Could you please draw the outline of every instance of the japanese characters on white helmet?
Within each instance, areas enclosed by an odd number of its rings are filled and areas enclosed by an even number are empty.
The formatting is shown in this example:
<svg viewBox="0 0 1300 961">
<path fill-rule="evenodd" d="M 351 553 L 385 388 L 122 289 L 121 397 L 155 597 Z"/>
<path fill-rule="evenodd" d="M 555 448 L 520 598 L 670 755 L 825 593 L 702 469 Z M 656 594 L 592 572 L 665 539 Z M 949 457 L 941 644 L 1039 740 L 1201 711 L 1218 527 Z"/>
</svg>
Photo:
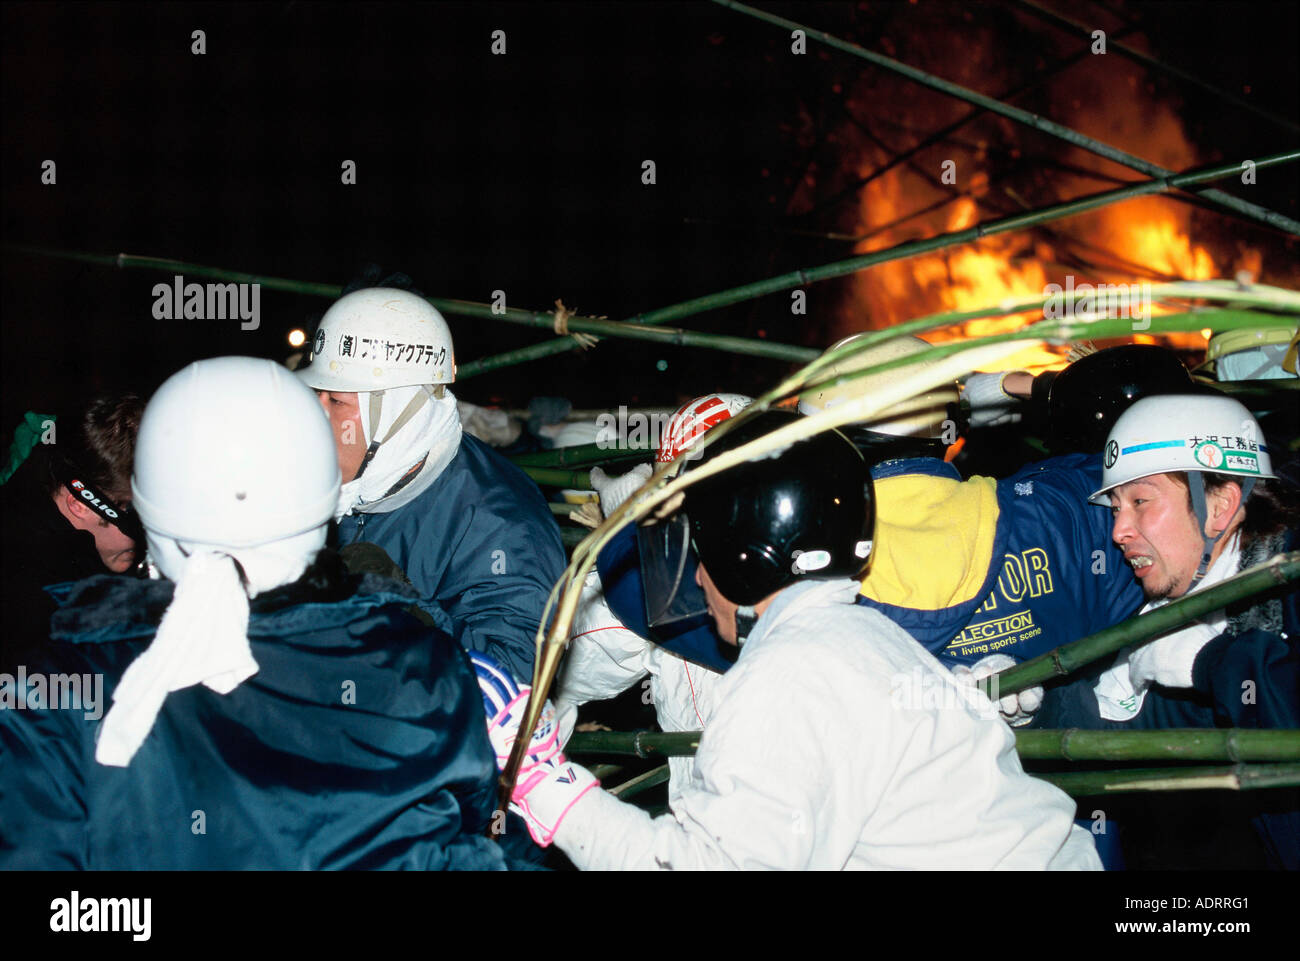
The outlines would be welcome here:
<svg viewBox="0 0 1300 961">
<path fill-rule="evenodd" d="M 1273 479 L 1271 460 L 1256 419 L 1241 403 L 1229 397 L 1200 394 L 1151 396 L 1138 401 L 1120 416 L 1112 429 L 1104 449 L 1102 487 L 1090 496 L 1090 501 L 1107 507 L 1110 490 L 1143 477 L 1169 472 L 1210 472 L 1254 479 Z"/>
<path fill-rule="evenodd" d="M 959 391 L 955 381 L 890 407 L 861 425 L 874 433 L 895 437 L 920 437 L 930 439 L 940 436 L 944 422 L 949 416 L 949 406 L 958 403 Z M 809 389 L 801 395 L 798 406 L 800 413 L 808 415 L 832 408 L 838 404 L 893 386 L 923 370 L 932 361 L 919 361 L 842 383 Z M 918 337 L 906 336 L 889 340 L 830 365 L 817 376 L 823 379 L 851 373 L 926 351 L 932 346 Z M 841 340 L 828 349 L 828 353 L 869 336 L 866 332 L 855 334 Z"/>
<path fill-rule="evenodd" d="M 226 357 L 195 362 L 169 378 L 149 401 L 141 421 L 135 448 L 132 487 L 134 506 L 147 533 L 178 540 L 230 547 L 249 547 L 287 538 L 320 527 L 332 518 L 341 480 L 331 428 L 316 397 L 286 369 L 269 360 L 241 357 Z"/>
<path fill-rule="evenodd" d="M 451 333 L 443 316 L 421 296 L 403 289 L 377 287 L 358 290 L 339 299 L 325 312 L 316 331 L 307 365 L 296 372 L 306 385 L 318 391 L 367 392 L 407 386 L 450 384 L 455 380 L 456 367 Z"/>
<path fill-rule="evenodd" d="M 1121 415 L 1110 432 L 1103 455 L 1102 487 L 1088 497 L 1092 503 L 1108 507 L 1110 493 L 1116 488 L 1145 477 L 1172 472 L 1186 472 L 1192 508 L 1202 533 L 1208 518 L 1204 473 L 1238 477 L 1244 505 L 1256 481 L 1274 478 L 1270 456 L 1257 421 L 1243 405 L 1230 397 L 1200 394 L 1150 396 L 1137 401 Z M 1223 532 L 1204 536 L 1203 556 L 1193 579 L 1198 582 L 1207 572 L 1214 545 Z"/>
<path fill-rule="evenodd" d="M 712 393 L 698 397 L 679 408 L 671 417 L 665 429 L 655 458 L 658 463 L 668 463 L 674 460 L 692 444 L 695 440 L 712 427 L 738 414 L 752 403 L 752 397 L 733 393 Z"/>
</svg>

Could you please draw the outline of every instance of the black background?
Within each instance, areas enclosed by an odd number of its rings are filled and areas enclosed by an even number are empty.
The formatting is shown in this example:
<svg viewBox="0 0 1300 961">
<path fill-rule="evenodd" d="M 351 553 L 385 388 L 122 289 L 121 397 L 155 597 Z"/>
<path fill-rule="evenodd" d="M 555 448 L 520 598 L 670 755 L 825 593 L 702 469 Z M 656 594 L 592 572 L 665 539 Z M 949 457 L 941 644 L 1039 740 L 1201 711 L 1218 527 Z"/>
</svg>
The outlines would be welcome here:
<svg viewBox="0 0 1300 961">
<path fill-rule="evenodd" d="M 3 10 L 3 234 L 5 242 L 158 256 L 276 276 L 344 284 L 368 261 L 411 274 L 427 294 L 483 301 L 502 288 L 510 305 L 546 311 L 559 296 L 570 309 L 617 319 L 763 277 L 848 256 L 848 248 L 788 230 L 820 225 L 790 214 L 791 195 L 812 160 L 836 148 L 818 135 L 840 92 L 875 68 L 810 42 L 807 56 L 791 56 L 789 32 L 708 3 L 363 4 L 5 4 Z M 72 388 L 132 380 L 146 391 L 192 359 L 230 353 L 284 358 L 289 328 L 311 328 L 325 300 L 262 290 L 260 330 L 243 333 L 236 321 L 155 321 L 151 288 L 169 275 L 51 260 L 6 250 L 3 258 L 1 411 L 5 433 L 25 409 L 50 409 Z M 1128 19 L 1152 52 L 1287 118 L 1297 117 L 1296 4 L 1086 3 L 1059 7 L 1069 15 L 1115 26 Z M 461 398 L 519 406 L 538 393 L 567 396 L 579 406 L 669 404 L 713 388 L 756 392 L 783 373 L 780 362 L 607 340 L 596 348 L 461 382 Z M 1009 4 L 768 4 L 767 8 L 877 49 L 924 52 L 931 40 L 987 37 L 972 26 L 987 23 L 1006 46 L 973 51 L 1030 75 L 1068 39 Z M 1152 88 L 1175 103 L 1203 162 L 1292 146 L 1296 137 L 1166 78 Z M 683 320 L 683 326 L 822 347 L 835 337 L 836 283 L 813 287 L 807 317 L 791 317 L 786 293 Z M 459 362 L 542 340 L 546 332 L 453 317 Z M 1296 166 L 1265 178 L 1250 199 L 1297 216 Z M 1017 103 L 1066 123 L 1089 107 L 1031 96 Z M 44 159 L 57 162 L 57 185 L 39 182 Z M 489 52 L 494 29 L 506 31 L 507 55 Z M 357 163 L 356 186 L 339 181 L 345 158 Z M 194 29 L 206 31 L 206 55 L 190 53 Z M 657 184 L 640 182 L 644 159 L 657 163 Z M 1050 155 L 1055 142 L 1031 134 L 1030 147 Z M 981 91 L 998 95 L 1001 78 Z"/>
</svg>

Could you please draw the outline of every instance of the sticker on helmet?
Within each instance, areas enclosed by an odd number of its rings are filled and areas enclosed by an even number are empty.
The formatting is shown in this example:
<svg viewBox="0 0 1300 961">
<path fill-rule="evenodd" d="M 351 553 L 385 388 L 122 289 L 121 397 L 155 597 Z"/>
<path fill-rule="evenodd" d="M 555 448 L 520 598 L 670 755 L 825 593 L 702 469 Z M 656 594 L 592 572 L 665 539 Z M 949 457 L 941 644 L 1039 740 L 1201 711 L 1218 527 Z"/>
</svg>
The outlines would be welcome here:
<svg viewBox="0 0 1300 961">
<path fill-rule="evenodd" d="M 1204 441 L 1194 448 L 1193 455 L 1196 462 L 1209 469 L 1216 470 L 1224 466 L 1225 456 L 1223 449 L 1216 443 L 1209 441 Z"/>
<path fill-rule="evenodd" d="M 806 552 L 797 549 L 791 554 L 793 562 L 791 566 L 792 573 L 799 574 L 819 570 L 831 564 L 831 556 L 828 551 L 820 549 Z"/>
<path fill-rule="evenodd" d="M 326 342 L 326 334 L 324 328 L 317 329 L 313 350 L 314 354 L 319 355 L 323 353 Z"/>
<path fill-rule="evenodd" d="M 1227 452 L 1225 462 L 1225 469 L 1230 470 L 1260 474 L 1260 469 L 1257 454 L 1249 452 Z"/>
<path fill-rule="evenodd" d="M 1114 440 L 1110 440 L 1107 445 L 1105 456 L 1105 467 L 1108 469 L 1113 467 L 1117 461 L 1119 456 L 1119 448 L 1118 443 Z"/>
</svg>

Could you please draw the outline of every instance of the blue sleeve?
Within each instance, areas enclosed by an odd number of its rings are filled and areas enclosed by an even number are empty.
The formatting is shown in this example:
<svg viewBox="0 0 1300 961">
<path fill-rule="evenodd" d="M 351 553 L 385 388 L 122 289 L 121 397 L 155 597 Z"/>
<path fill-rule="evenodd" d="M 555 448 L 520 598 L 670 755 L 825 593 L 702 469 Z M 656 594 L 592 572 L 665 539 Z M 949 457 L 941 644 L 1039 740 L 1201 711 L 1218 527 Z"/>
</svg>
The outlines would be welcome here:
<svg viewBox="0 0 1300 961">
<path fill-rule="evenodd" d="M 10 692 L 17 696 L 15 688 L 3 689 L 9 678 L 0 679 L 0 747 L 0 870 L 84 870 L 90 866 L 87 861 L 87 792 L 82 773 L 93 760 L 92 724 L 79 711 L 21 708 L 7 700 Z"/>
<path fill-rule="evenodd" d="M 1209 643 L 1198 653 L 1193 668 L 1193 688 L 1211 697 L 1216 714 L 1230 727 L 1270 729 L 1300 729 L 1300 649 L 1281 636 L 1260 630 L 1250 630 L 1238 635 L 1224 634 Z"/>
<path fill-rule="evenodd" d="M 557 526 L 537 486 L 513 465 L 486 449 L 472 437 L 462 439 L 465 470 L 453 479 L 458 486 L 453 501 L 435 507 L 454 514 L 443 522 L 420 527 L 407 575 L 423 594 L 436 583 L 433 599 L 452 620 L 452 635 L 465 649 L 486 652 L 505 664 L 521 682 L 532 679 L 536 633 L 551 590 L 565 568 L 565 555 Z"/>
</svg>

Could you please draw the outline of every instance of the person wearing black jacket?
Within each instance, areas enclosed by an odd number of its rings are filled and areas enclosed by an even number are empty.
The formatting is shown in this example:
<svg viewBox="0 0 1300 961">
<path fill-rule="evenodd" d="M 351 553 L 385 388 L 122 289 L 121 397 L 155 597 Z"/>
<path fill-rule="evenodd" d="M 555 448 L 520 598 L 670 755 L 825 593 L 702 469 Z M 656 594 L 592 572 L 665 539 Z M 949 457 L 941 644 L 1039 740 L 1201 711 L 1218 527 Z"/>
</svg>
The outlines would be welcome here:
<svg viewBox="0 0 1300 961">
<path fill-rule="evenodd" d="M 133 448 L 143 405 L 138 395 L 128 393 L 101 395 L 58 416 L 28 418 L 28 426 L 40 428 L 39 440 L 0 490 L 0 524 L 3 528 L 0 551 L 0 581 L 4 586 L 5 603 L 0 606 L 0 673 L 10 673 L 47 640 L 54 603 L 44 587 L 108 572 L 123 573 L 134 571 L 143 553 L 139 530 L 131 510 L 130 478 Z"/>
</svg>

